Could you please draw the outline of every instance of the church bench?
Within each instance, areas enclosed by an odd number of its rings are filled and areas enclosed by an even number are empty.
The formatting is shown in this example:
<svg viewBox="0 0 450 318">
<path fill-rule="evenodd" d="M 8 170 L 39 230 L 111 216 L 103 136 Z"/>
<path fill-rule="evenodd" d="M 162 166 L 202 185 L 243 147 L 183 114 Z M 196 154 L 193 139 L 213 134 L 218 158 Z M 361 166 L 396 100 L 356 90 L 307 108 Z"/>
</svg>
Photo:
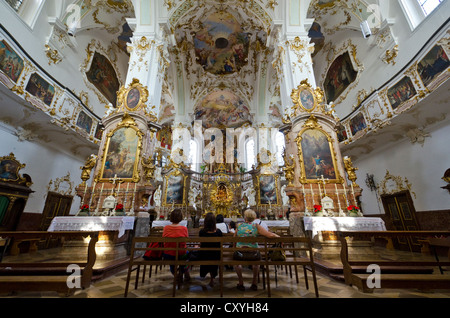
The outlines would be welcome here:
<svg viewBox="0 0 450 318">
<path fill-rule="evenodd" d="M 267 280 L 267 288 L 268 296 L 271 297 L 270 275 L 270 266 L 290 265 L 295 266 L 303 266 L 305 275 L 305 283 L 307 288 L 309 288 L 307 270 L 311 272 L 316 297 L 319 297 L 316 275 L 311 242 L 309 238 L 299 237 L 290 237 L 268 238 L 263 237 L 243 238 L 230 236 L 216 237 L 204 237 L 172 238 L 148 236 L 150 237 L 135 237 L 133 240 L 124 296 L 127 297 L 131 280 L 131 276 L 132 272 L 136 271 L 135 284 L 135 289 L 138 289 L 138 284 L 141 266 L 158 266 L 171 265 L 175 266 L 175 270 L 181 266 L 217 265 L 219 268 L 219 275 L 220 295 L 223 296 L 223 275 L 224 267 L 237 265 L 248 266 L 255 265 L 263 268 L 264 288 Z M 216 260 L 191 260 L 181 259 L 177 257 L 173 260 L 158 259 L 156 260 L 146 260 L 141 257 L 148 250 L 160 251 L 169 250 L 186 250 L 190 253 L 195 253 L 205 251 L 216 251 L 220 252 L 220 258 Z M 261 260 L 253 261 L 236 260 L 232 258 L 235 250 L 243 250 L 234 246 L 238 242 L 245 242 L 258 243 L 258 250 L 261 255 Z M 282 261 L 274 261 L 268 257 L 269 253 L 276 250 L 283 250 L 286 255 L 286 260 Z M 173 242 L 178 243 L 175 248 L 153 247 L 148 246 L 154 242 L 166 243 Z M 221 247 L 213 248 L 200 247 L 200 243 L 219 243 Z M 173 298 L 175 296 L 178 282 L 174 274 L 172 289 Z M 183 249 L 177 245 L 182 242 L 185 242 L 187 246 Z M 281 243 L 283 247 L 275 247 L 276 243 Z M 252 250 L 248 248 L 245 250 Z"/>
<path fill-rule="evenodd" d="M 57 232 L 35 231 L 29 231 L 25 232 L 0 232 L 0 238 L 5 238 L 19 241 L 32 240 L 62 239 L 65 240 L 90 238 L 87 248 L 87 251 L 83 251 L 82 257 L 71 255 L 65 255 L 62 260 L 59 254 L 51 254 L 48 250 L 39 255 L 30 256 L 26 255 L 12 256 L 11 257 L 5 256 L 0 264 L 0 293 L 8 293 L 18 291 L 55 291 L 63 294 L 67 296 L 74 293 L 77 288 L 86 288 L 90 286 L 96 255 L 95 246 L 98 240 L 98 231 L 77 231 Z M 73 270 L 79 268 L 79 273 Z M 71 265 L 76 267 L 68 267 Z"/>
<path fill-rule="evenodd" d="M 394 260 L 381 259 L 351 260 L 347 239 L 351 238 L 356 239 L 385 239 L 390 246 L 393 239 L 400 238 L 413 238 L 418 242 L 426 242 L 430 240 L 434 240 L 438 237 L 450 237 L 450 231 L 380 231 L 368 232 L 346 231 L 340 231 L 336 233 L 341 243 L 341 251 L 340 255 L 343 266 L 343 271 L 346 284 L 353 286 L 364 292 L 373 292 L 374 288 L 437 289 L 450 289 L 450 275 L 443 275 L 434 273 L 434 267 L 450 266 L 450 259 L 446 260 L 432 259 L 428 257 L 421 257 L 421 253 L 410 253 L 414 258 L 400 257 Z M 368 267 L 373 264 L 379 266 L 380 270 L 379 276 L 374 276 L 374 270 Z M 360 271 L 365 268 L 366 274 Z M 380 285 L 375 285 L 377 281 Z"/>
</svg>

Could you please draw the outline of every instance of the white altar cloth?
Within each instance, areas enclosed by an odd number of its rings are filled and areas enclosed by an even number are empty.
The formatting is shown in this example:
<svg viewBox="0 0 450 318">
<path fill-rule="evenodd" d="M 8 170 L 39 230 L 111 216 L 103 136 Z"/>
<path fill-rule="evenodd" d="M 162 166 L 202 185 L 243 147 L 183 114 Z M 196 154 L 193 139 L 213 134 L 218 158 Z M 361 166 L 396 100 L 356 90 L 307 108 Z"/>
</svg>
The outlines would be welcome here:
<svg viewBox="0 0 450 318">
<path fill-rule="evenodd" d="M 313 237 L 321 231 L 386 231 L 385 223 L 381 218 L 375 217 L 303 217 L 304 223 L 305 231 L 312 231 L 312 235 Z"/>
<path fill-rule="evenodd" d="M 47 231 L 51 232 L 62 231 L 118 231 L 118 238 L 124 235 L 126 230 L 132 230 L 134 226 L 135 217 L 126 216 L 120 217 L 113 216 L 105 217 L 99 217 L 95 216 L 89 217 L 55 217 L 52 221 Z"/>
</svg>

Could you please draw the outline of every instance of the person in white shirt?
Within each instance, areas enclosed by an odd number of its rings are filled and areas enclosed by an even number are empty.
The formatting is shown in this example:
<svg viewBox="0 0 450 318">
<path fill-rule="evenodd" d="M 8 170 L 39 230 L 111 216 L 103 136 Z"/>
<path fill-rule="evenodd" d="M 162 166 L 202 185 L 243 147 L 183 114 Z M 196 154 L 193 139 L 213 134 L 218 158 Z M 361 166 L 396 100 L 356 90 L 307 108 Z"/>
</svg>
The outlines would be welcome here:
<svg viewBox="0 0 450 318">
<path fill-rule="evenodd" d="M 229 233 L 230 231 L 227 224 L 224 222 L 224 218 L 222 214 L 218 214 L 216 217 L 216 228 L 221 230 L 223 234 L 224 233 Z"/>
<path fill-rule="evenodd" d="M 268 227 L 267 223 L 261 220 L 260 217 L 260 213 L 258 212 L 256 212 L 257 217 L 253 222 L 253 223 L 261 225 L 264 229 L 268 231 L 269 230 Z"/>
</svg>

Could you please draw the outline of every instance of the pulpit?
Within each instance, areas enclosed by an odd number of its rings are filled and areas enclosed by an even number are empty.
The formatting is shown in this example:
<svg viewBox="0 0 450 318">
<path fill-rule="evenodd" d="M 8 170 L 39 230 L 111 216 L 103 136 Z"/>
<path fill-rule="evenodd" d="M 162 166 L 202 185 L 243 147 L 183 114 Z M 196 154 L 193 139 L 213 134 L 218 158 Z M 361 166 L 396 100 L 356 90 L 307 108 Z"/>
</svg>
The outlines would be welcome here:
<svg viewBox="0 0 450 318">
<path fill-rule="evenodd" d="M 9 156 L 0 157 L 0 231 L 12 231 L 16 230 L 18 224 L 30 194 L 34 192 L 30 187 L 32 183 L 30 177 L 25 174 L 21 176 L 18 171 L 26 166 L 17 161 L 13 153 L 12 152 Z"/>
</svg>

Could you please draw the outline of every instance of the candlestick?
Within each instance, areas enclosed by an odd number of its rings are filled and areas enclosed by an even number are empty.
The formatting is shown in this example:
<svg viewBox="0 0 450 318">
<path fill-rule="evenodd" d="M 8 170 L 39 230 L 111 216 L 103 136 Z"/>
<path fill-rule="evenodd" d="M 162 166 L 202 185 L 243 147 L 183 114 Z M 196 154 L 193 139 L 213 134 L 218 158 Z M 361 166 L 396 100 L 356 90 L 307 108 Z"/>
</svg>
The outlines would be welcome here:
<svg viewBox="0 0 450 318">
<path fill-rule="evenodd" d="M 351 189 L 354 201 L 355 207 L 356 205 L 356 199 L 353 186 L 353 183 L 351 183 Z"/>
<path fill-rule="evenodd" d="M 320 181 L 316 184 L 318 184 L 319 192 L 319 196 L 320 194 L 319 198 L 322 199 L 322 193 L 320 185 Z"/>
<path fill-rule="evenodd" d="M 302 189 L 303 193 L 304 201 L 305 212 L 308 212 L 306 200 L 306 195 L 304 185 L 302 182 Z"/>
<path fill-rule="evenodd" d="M 310 184 L 311 192 L 312 199 L 312 203 L 314 206 L 314 200 L 315 202 L 314 197 L 314 196 L 312 184 Z"/>
<path fill-rule="evenodd" d="M 346 194 L 347 192 L 347 190 L 345 186 L 345 182 L 343 183 L 344 195 L 343 193 L 344 197 L 344 198 L 347 204 L 347 206 L 349 206 L 349 202 Z"/>
<path fill-rule="evenodd" d="M 98 199 L 97 205 L 95 211 L 97 214 L 99 206 L 100 202 L 100 201 L 104 187 L 104 183 L 102 183 L 102 185 L 100 193 Z"/>
<path fill-rule="evenodd" d="M 89 209 L 90 209 L 92 202 L 92 201 L 95 191 L 96 182 L 94 181 L 91 195 L 89 203 Z"/>
<path fill-rule="evenodd" d="M 338 193 L 337 184 L 335 183 L 336 196 L 337 198 L 339 208 L 339 212 L 342 212 L 340 201 Z"/>
</svg>

